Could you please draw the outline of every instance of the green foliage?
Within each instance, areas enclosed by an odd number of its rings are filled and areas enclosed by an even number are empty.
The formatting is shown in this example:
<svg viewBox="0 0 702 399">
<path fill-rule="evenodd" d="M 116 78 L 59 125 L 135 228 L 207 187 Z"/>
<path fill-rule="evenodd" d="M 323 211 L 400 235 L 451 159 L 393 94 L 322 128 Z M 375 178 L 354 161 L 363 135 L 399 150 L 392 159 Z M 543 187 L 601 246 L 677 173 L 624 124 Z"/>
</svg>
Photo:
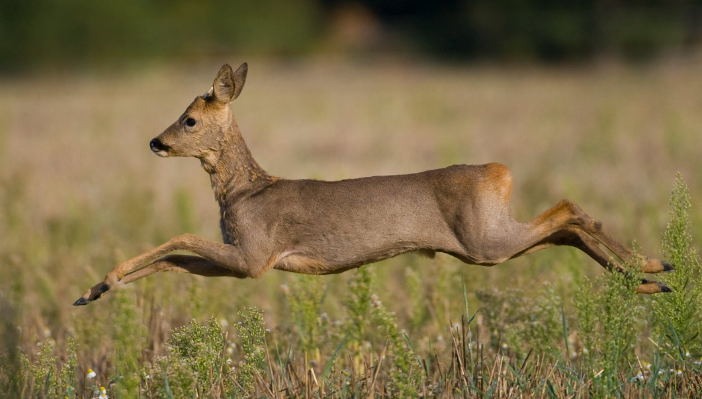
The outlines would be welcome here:
<svg viewBox="0 0 702 399">
<path fill-rule="evenodd" d="M 78 61 L 109 62 L 125 57 L 160 57 L 215 54 L 225 52 L 268 53 L 282 51 L 292 53 L 308 48 L 319 27 L 319 4 L 308 0 L 241 2 L 226 2 L 218 1 L 154 3 L 140 0 L 130 0 L 117 3 L 97 3 L 84 0 L 70 0 L 57 3 L 44 0 L 35 0 L 28 3 L 0 3 L 0 25 L 5 33 L 0 40 L 1 68 L 32 63 Z"/>
<path fill-rule="evenodd" d="M 325 286 L 324 281 L 320 276 L 299 275 L 293 276 L 293 283 L 290 289 L 285 288 L 285 294 L 288 300 L 291 312 L 296 324 L 300 342 L 302 349 L 315 357 L 315 359 L 319 359 L 318 345 L 320 338 L 320 330 L 322 322 L 320 318 L 322 302 L 325 294 Z"/>
<path fill-rule="evenodd" d="M 241 394 L 250 393 L 254 390 L 254 383 L 257 375 L 262 375 L 265 371 L 265 337 L 266 331 L 261 311 L 255 308 L 247 308 L 237 313 L 243 319 L 236 326 L 244 355 L 243 362 L 236 371 L 237 388 Z"/>
<path fill-rule="evenodd" d="M 597 299 L 599 303 L 601 329 L 602 333 L 600 350 L 601 360 L 601 366 L 604 370 L 603 379 L 609 378 L 613 384 L 617 379 L 619 370 L 631 361 L 638 335 L 643 319 L 640 305 L 641 299 L 635 292 L 636 288 L 641 282 L 634 272 L 626 273 L 611 273 L 603 274 L 603 287 Z"/>
<path fill-rule="evenodd" d="M 57 358 L 53 356 L 54 345 L 52 341 L 37 342 L 38 350 L 34 361 L 30 363 L 29 358 L 25 357 L 24 361 L 25 367 L 29 373 L 29 377 L 35 391 L 44 395 L 55 394 L 58 386 L 55 369 Z"/>
<path fill-rule="evenodd" d="M 114 345 L 114 378 L 116 382 L 115 388 L 119 395 L 126 398 L 137 397 L 140 380 L 139 374 L 142 361 L 142 353 L 147 335 L 146 327 L 142 323 L 141 312 L 136 303 L 136 298 L 133 292 L 123 290 L 115 292 L 114 305 L 114 314 L 110 325 L 112 338 Z"/>
<path fill-rule="evenodd" d="M 424 289 L 420 275 L 414 270 L 408 267 L 405 272 L 406 282 L 410 300 L 409 313 L 410 323 L 413 329 L 414 330 L 418 330 L 424 322 L 427 314 Z"/>
<path fill-rule="evenodd" d="M 358 343 L 367 338 L 371 312 L 371 292 L 374 274 L 371 266 L 365 266 L 358 269 L 348 283 L 349 291 L 345 301 L 345 307 L 348 314 L 348 325 L 347 329 L 354 340 Z"/>
<path fill-rule="evenodd" d="M 396 318 L 395 313 L 387 310 L 377 296 L 373 295 L 371 299 L 372 305 L 372 314 L 374 322 L 387 338 L 393 364 L 390 373 L 391 380 L 390 385 L 390 389 L 394 397 L 412 397 L 417 395 L 417 389 L 421 376 L 421 366 L 417 361 L 412 349 L 409 346 L 408 339 L 404 331 L 399 329 Z"/>
<path fill-rule="evenodd" d="M 669 47 L 678 47 L 699 38 L 694 24 L 685 19 L 684 9 L 693 9 L 696 3 L 690 0 L 676 2 L 676 7 L 665 7 L 664 3 L 623 2 L 614 7 L 602 6 L 594 1 L 582 1 L 571 6 L 533 1 L 512 2 L 507 0 L 484 2 L 464 0 L 452 6 L 439 4 L 394 6 L 380 2 L 365 2 L 361 11 L 309 0 L 264 0 L 253 2 L 199 1 L 155 2 L 131 0 L 105 4 L 80 0 L 53 2 L 46 0 L 34 0 L 27 2 L 0 2 L 0 23 L 4 34 L 0 38 L 0 67 L 17 67 L 54 61 L 90 61 L 106 63 L 124 58 L 147 57 L 155 58 L 174 57 L 213 56 L 224 53 L 259 53 L 285 55 L 312 51 L 339 35 L 354 44 L 365 40 L 343 37 L 344 27 L 337 14 L 348 13 L 350 18 L 360 12 L 402 37 L 398 51 L 407 48 L 454 57 L 496 57 L 506 59 L 538 59 L 545 60 L 580 59 L 594 55 L 599 51 L 608 51 L 636 58 L 649 56 Z M 401 23 L 390 17 L 400 9 L 413 24 Z"/>
<path fill-rule="evenodd" d="M 501 338 L 516 354 L 525 355 L 531 348 L 538 353 L 549 352 L 562 337 L 561 300 L 555 293 L 553 285 L 545 284 L 536 297 L 529 297 L 524 291 L 516 289 L 514 290 L 500 291 L 496 289 L 478 291 L 477 295 L 483 306 L 483 311 L 490 334 L 490 343 L 492 347 L 497 347 Z"/>
<path fill-rule="evenodd" d="M 24 375 L 23 382 L 25 393 L 27 389 L 37 397 L 58 398 L 62 398 L 67 397 L 73 399 L 76 388 L 76 368 L 77 358 L 76 354 L 77 346 L 73 340 L 69 338 L 68 340 L 67 355 L 69 359 L 59 367 L 58 358 L 54 355 L 55 343 L 51 340 L 37 343 L 38 350 L 35 355 L 34 361 L 32 361 L 25 355 L 23 355 L 23 361 L 22 371 Z"/>
<path fill-rule="evenodd" d="M 450 321 L 451 317 L 451 307 L 452 279 L 456 274 L 456 266 L 454 262 L 437 260 L 438 266 L 436 272 L 434 287 L 432 287 L 431 304 L 436 314 L 436 318 L 440 325 L 444 325 Z"/>
<path fill-rule="evenodd" d="M 174 330 L 168 342 L 171 348 L 171 352 L 178 358 L 186 360 L 192 369 L 197 378 L 199 385 L 203 387 L 212 385 L 213 374 L 220 374 L 225 362 L 222 355 L 224 344 L 224 335 L 220 325 L 214 318 L 211 318 L 206 325 L 201 324 L 194 320 L 187 325 Z"/>
<path fill-rule="evenodd" d="M 0 336 L 2 339 L 0 342 L 0 392 L 4 392 L 10 396 L 18 397 L 22 388 L 24 377 L 22 370 L 23 359 L 20 344 L 20 318 L 19 309 L 10 302 L 6 297 L 4 292 L 0 290 Z"/>
<path fill-rule="evenodd" d="M 78 345 L 70 336 L 67 340 L 67 360 L 61 368 L 59 375 L 60 387 L 63 387 L 63 391 L 67 394 L 67 397 L 72 398 L 76 389 L 77 355 Z"/>
<path fill-rule="evenodd" d="M 595 391 L 602 395 L 612 394 L 620 389 L 619 374 L 622 370 L 627 370 L 634 359 L 633 355 L 643 318 L 642 311 L 641 298 L 634 292 L 641 281 L 636 272 L 636 268 L 630 268 L 628 273 L 604 273 L 598 280 L 598 284 L 602 287 L 598 293 L 593 292 L 592 285 L 587 277 L 583 277 L 574 300 L 579 327 L 578 336 L 583 347 L 582 362 L 592 374 Z"/>
<path fill-rule="evenodd" d="M 685 357 L 685 353 L 700 353 L 702 346 L 700 335 L 702 331 L 702 267 L 699 257 L 692 246 L 691 221 L 689 213 L 691 205 L 687 186 L 679 173 L 673 188 L 670 200 L 671 207 L 670 220 L 663 235 L 662 249 L 666 259 L 675 267 L 675 272 L 663 275 L 661 279 L 673 292 L 653 298 L 651 302 L 656 318 L 656 327 L 663 340 L 664 348 L 670 348 L 671 355 L 678 358 Z"/>
<path fill-rule="evenodd" d="M 199 392 L 208 396 L 216 396 L 233 391 L 234 385 L 230 377 L 231 365 L 225 354 L 225 335 L 220 325 L 215 319 L 211 317 L 205 325 L 193 320 L 186 325 L 175 329 L 167 343 L 169 348 L 170 356 L 166 357 L 157 357 L 150 368 L 146 385 L 149 391 L 166 397 L 170 394 L 174 397 L 187 397 L 194 392 Z"/>
<path fill-rule="evenodd" d="M 573 299 L 576 311 L 578 326 L 577 334 L 582 348 L 581 354 L 583 363 L 589 371 L 595 368 L 594 362 L 597 346 L 600 341 L 600 332 L 597 325 L 599 314 L 597 295 L 594 294 L 592 283 L 588 278 L 584 277 L 579 282 L 579 287 Z"/>
</svg>

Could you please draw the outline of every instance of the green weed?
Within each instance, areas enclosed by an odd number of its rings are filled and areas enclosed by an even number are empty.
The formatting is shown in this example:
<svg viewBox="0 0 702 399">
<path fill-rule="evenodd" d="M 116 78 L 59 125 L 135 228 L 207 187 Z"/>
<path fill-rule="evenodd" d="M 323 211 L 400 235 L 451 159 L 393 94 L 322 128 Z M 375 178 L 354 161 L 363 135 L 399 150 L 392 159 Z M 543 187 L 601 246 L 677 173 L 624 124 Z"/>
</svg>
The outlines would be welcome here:
<svg viewBox="0 0 702 399">
<path fill-rule="evenodd" d="M 698 255 L 692 246 L 691 221 L 689 213 L 691 206 L 687 185 L 678 173 L 670 199 L 671 208 L 670 220 L 664 233 L 662 246 L 665 257 L 675 267 L 675 272 L 662 275 L 661 280 L 674 291 L 672 293 L 655 296 L 651 302 L 656 318 L 656 332 L 663 338 L 660 343 L 666 352 L 683 362 L 691 353 L 698 358 L 702 351 L 702 341 L 699 336 L 702 331 L 702 266 Z"/>
<path fill-rule="evenodd" d="M 116 382 L 115 389 L 120 397 L 133 398 L 138 396 L 138 389 L 140 382 L 140 371 L 142 363 L 142 351 L 145 347 L 147 331 L 143 324 L 140 308 L 137 307 L 135 295 L 131 292 L 123 290 L 115 293 L 114 313 L 112 317 L 111 330 L 112 340 L 114 347 L 114 367 L 113 378 Z"/>
<path fill-rule="evenodd" d="M 237 324 L 237 328 L 243 353 L 243 362 L 236 371 L 235 378 L 237 382 L 236 388 L 243 394 L 253 392 L 256 381 L 256 377 L 264 375 L 266 354 L 265 339 L 266 332 L 261 311 L 255 308 L 248 308 L 239 312 L 239 316 L 243 319 Z"/>
<path fill-rule="evenodd" d="M 421 379 L 421 365 L 417 362 L 416 357 L 409 345 L 410 343 L 405 332 L 398 327 L 394 312 L 388 311 L 376 295 L 373 295 L 371 299 L 372 305 L 372 313 L 374 322 L 387 338 L 391 353 L 392 366 L 390 372 L 390 382 L 389 387 L 391 392 L 398 397 L 411 397 L 417 394 L 418 386 Z"/>
<path fill-rule="evenodd" d="M 362 340 L 368 339 L 368 328 L 370 323 L 371 307 L 372 283 L 375 277 L 371 266 L 365 266 L 358 269 L 349 281 L 349 291 L 346 297 L 345 303 L 345 307 L 348 314 L 348 325 L 347 329 L 350 333 L 352 338 L 360 344 Z"/>
<path fill-rule="evenodd" d="M 320 342 L 320 330 L 322 322 L 320 318 L 322 302 L 325 294 L 325 285 L 323 279 L 317 276 L 298 275 L 293 277 L 291 288 L 285 290 L 285 294 L 288 300 L 291 312 L 296 325 L 300 343 L 303 350 L 311 355 L 318 360 L 321 358 L 317 347 Z"/>
</svg>

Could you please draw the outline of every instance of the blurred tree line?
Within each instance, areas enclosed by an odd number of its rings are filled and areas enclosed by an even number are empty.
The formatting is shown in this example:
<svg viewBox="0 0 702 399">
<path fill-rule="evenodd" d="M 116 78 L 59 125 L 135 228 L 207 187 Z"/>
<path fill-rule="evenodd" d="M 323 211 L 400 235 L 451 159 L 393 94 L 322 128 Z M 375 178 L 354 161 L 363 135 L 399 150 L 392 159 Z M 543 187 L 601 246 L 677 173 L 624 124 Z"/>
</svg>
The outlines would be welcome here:
<svg viewBox="0 0 702 399">
<path fill-rule="evenodd" d="M 242 52 L 285 56 L 329 51 L 350 52 L 413 52 L 452 58 L 473 58 L 559 60 L 586 59 L 599 54 L 612 54 L 635 59 L 651 57 L 667 49 L 682 50 L 696 46 L 702 38 L 702 0 L 586 0 L 566 1 L 544 0 L 355 0 L 267 0 L 245 1 L 208 0 L 132 0 L 110 1 L 78 0 L 0 0 L 0 69 L 9 70 L 54 63 L 110 63 L 126 59 L 199 57 Z"/>
<path fill-rule="evenodd" d="M 649 57 L 669 48 L 689 48 L 699 43 L 702 38 L 702 0 L 571 0 L 441 0 L 435 1 L 407 0 L 361 0 L 391 24 L 406 32 L 419 42 L 424 50 L 450 56 L 465 57 L 526 58 L 546 60 L 580 59 L 603 53 L 609 53 L 631 58 Z"/>
</svg>

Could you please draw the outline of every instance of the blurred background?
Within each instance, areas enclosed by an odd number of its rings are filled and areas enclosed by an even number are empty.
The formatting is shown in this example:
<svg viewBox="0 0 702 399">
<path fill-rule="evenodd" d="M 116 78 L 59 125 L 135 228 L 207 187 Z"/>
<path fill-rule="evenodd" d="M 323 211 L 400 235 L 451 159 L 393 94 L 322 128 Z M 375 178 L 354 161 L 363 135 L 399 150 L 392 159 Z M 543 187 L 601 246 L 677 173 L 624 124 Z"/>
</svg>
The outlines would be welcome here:
<svg viewBox="0 0 702 399">
<path fill-rule="evenodd" d="M 457 60 L 486 59 L 504 61 L 582 61 L 604 56 L 615 56 L 633 60 L 649 59 L 662 54 L 688 51 L 697 46 L 702 38 L 702 3 L 694 0 L 659 1 L 654 0 L 626 1 L 582 0 L 578 1 L 508 0 L 485 1 L 465 0 L 370 0 L 348 1 L 333 0 L 187 1 L 131 0 L 115 2 L 33 0 L 25 1 L 4 0 L 0 5 L 0 68 L 9 71 L 42 68 L 55 65 L 112 65 L 144 60 L 199 60 L 203 57 L 216 57 L 246 53 L 284 58 L 332 53 L 366 57 L 401 55 Z"/>
<path fill-rule="evenodd" d="M 80 367 L 95 369 L 108 376 L 115 342 L 108 326 L 125 299 L 112 294 L 87 307 L 75 308 L 70 305 L 117 263 L 187 231 L 219 242 L 218 211 L 208 178 L 196 159 L 156 158 L 147 144 L 178 117 L 195 96 L 206 92 L 222 63 L 249 63 L 248 80 L 241 96 L 231 106 L 254 157 L 270 174 L 291 178 L 343 179 L 368 175 L 409 173 L 461 163 L 503 162 L 514 171 L 513 212 L 518 220 L 527 221 L 565 197 L 574 200 L 627 246 L 635 240 L 646 255 L 660 257 L 660 238 L 668 219 L 668 200 L 677 171 L 687 181 L 692 197 L 693 237 L 702 237 L 702 52 L 702 1 L 671 1 L 387 0 L 345 1 L 323 0 L 190 1 L 0 0 L 0 309 L 6 346 L 30 348 L 39 340 L 54 339 L 62 349 L 69 335 L 80 343 Z M 379 295 L 422 350 L 440 347 L 441 334 L 449 319 L 460 320 L 465 280 L 472 310 L 479 307 L 478 290 L 521 288 L 535 297 L 545 282 L 552 283 L 569 312 L 573 270 L 595 277 L 602 268 L 574 249 L 554 248 L 490 268 L 467 266 L 443 254 L 432 260 L 407 255 L 376 265 Z M 181 275 L 150 276 L 124 291 L 149 333 L 142 344 L 144 361 L 161 353 L 170 328 L 196 318 L 233 319 L 242 306 L 258 306 L 280 339 L 295 342 L 290 308 L 281 284 L 295 287 L 301 277 L 273 271 L 259 280 L 207 279 Z M 320 309 L 331 321 L 342 319 L 349 273 L 317 278 L 327 294 Z M 338 342 L 329 338 L 322 351 L 331 352 Z"/>
</svg>

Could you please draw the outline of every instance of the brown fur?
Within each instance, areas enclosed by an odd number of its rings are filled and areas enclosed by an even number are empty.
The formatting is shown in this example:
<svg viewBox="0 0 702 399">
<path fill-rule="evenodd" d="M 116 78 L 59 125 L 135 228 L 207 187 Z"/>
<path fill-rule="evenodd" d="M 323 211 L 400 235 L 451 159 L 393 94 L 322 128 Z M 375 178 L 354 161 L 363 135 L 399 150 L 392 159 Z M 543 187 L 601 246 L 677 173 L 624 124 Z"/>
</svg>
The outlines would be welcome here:
<svg viewBox="0 0 702 399">
<path fill-rule="evenodd" d="M 153 250 L 117 265 L 104 279 L 76 301 L 77 305 L 86 304 L 113 288 L 160 271 L 187 272 L 206 276 L 259 277 L 271 268 L 305 274 L 333 274 L 411 251 L 431 256 L 436 252 L 445 252 L 469 264 L 490 265 L 556 245 L 568 245 L 582 250 L 605 268 L 623 271 L 600 247 L 601 243 L 624 261 L 632 257 L 632 252 L 604 231 L 600 222 L 588 216 L 572 201 L 564 200 L 527 223 L 516 222 L 510 215 L 512 180 L 509 168 L 500 164 L 460 165 L 408 175 L 378 176 L 332 182 L 309 180 L 288 180 L 269 176 L 253 158 L 245 143 L 228 103 L 238 97 L 246 79 L 247 67 L 244 63 L 235 73 L 228 64 L 221 68 L 209 93 L 195 99 L 178 120 L 151 142 L 152 150 L 160 156 L 187 156 L 199 158 L 209 176 L 220 210 L 223 243 L 217 243 L 189 234 L 178 236 Z M 666 262 L 645 259 L 644 271 L 653 273 L 673 269 Z M 650 293 L 665 291 L 667 287 L 658 283 L 645 281 L 637 292 Z M 187 250 L 199 256 L 167 255 L 174 250 Z"/>
</svg>

